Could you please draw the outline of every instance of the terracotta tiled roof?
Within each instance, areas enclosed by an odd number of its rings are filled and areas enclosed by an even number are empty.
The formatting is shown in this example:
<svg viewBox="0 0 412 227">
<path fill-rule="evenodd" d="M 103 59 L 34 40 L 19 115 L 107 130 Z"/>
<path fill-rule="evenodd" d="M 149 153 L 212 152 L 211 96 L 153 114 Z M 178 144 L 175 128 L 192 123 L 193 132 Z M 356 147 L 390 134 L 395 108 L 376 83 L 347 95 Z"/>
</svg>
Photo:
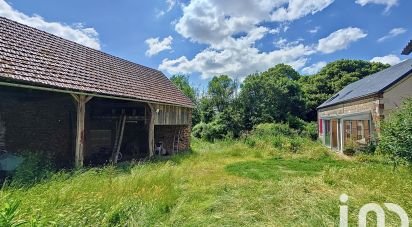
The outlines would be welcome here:
<svg viewBox="0 0 412 227">
<path fill-rule="evenodd" d="M 113 97 L 129 98 L 144 101 L 169 104 L 188 107 L 193 107 L 192 101 L 179 91 L 162 72 L 98 51 L 22 24 L 0 17 L 0 80 L 15 83 L 28 84 L 43 87 L 48 87 L 102 95 Z"/>
</svg>

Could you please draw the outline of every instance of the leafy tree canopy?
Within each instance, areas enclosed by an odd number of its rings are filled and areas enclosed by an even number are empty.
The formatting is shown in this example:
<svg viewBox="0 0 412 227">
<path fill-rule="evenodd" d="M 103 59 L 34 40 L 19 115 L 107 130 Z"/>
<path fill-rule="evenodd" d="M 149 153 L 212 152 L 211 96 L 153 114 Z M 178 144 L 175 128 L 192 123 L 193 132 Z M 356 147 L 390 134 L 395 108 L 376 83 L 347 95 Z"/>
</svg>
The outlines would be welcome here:
<svg viewBox="0 0 412 227">
<path fill-rule="evenodd" d="M 184 75 L 173 75 L 170 79 L 174 85 L 178 88 L 194 103 L 196 103 L 197 102 L 196 91 L 190 84 L 189 81 L 189 77 Z"/>
<path fill-rule="evenodd" d="M 213 79 L 209 82 L 208 87 L 208 95 L 211 100 L 211 104 L 215 107 L 218 112 L 223 112 L 224 109 L 228 107 L 231 101 L 234 97 L 234 95 L 238 86 L 237 85 L 236 81 L 235 81 L 228 76 L 226 75 L 220 75 L 222 76 L 213 77 Z"/>
</svg>

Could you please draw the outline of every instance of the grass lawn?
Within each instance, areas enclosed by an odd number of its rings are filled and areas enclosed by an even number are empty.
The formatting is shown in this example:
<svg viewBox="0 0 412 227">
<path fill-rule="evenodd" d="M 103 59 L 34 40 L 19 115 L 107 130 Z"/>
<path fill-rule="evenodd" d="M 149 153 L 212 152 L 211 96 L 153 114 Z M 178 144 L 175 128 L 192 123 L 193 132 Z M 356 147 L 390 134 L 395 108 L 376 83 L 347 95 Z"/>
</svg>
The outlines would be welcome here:
<svg viewBox="0 0 412 227">
<path fill-rule="evenodd" d="M 127 225 L 134 226 L 182 226 L 237 226 L 241 225 L 274 226 L 339 226 L 339 197 L 343 192 L 349 195 L 349 221 L 357 227 L 357 217 L 360 207 L 367 203 L 374 202 L 378 203 L 389 202 L 400 204 L 412 218 L 412 171 L 404 166 L 395 170 L 388 164 L 376 157 L 360 157 L 349 159 L 333 154 L 316 142 L 306 142 L 296 154 L 277 150 L 269 144 L 261 142 L 251 147 L 240 141 L 227 141 L 211 143 L 193 140 L 193 153 L 175 156 L 171 160 L 138 165 L 125 165 L 115 168 L 91 169 L 68 173 L 64 172 L 56 174 L 50 179 L 27 189 L 18 189 L 4 186 L 0 193 L 0 204 L 13 201 L 20 201 L 16 220 L 34 220 L 39 223 L 62 225 L 83 226 Z M 399 219 L 387 210 L 386 221 L 387 226 L 399 226 Z M 370 214 L 371 224 L 375 217 Z"/>
</svg>

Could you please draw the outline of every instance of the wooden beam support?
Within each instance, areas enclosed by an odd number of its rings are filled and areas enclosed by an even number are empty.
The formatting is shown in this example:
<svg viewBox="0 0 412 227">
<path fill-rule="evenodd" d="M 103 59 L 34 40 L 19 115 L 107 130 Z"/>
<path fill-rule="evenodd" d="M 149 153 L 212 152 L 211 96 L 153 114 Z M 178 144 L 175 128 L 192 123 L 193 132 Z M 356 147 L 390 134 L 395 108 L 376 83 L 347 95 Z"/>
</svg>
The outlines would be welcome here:
<svg viewBox="0 0 412 227">
<path fill-rule="evenodd" d="M 86 103 L 93 97 L 89 96 L 81 95 L 76 95 L 72 94 L 73 98 L 76 100 L 77 106 L 77 114 L 76 135 L 76 141 L 75 160 L 75 164 L 76 168 L 79 168 L 83 166 L 84 157 L 84 153 L 85 131 L 85 121 Z"/>
<path fill-rule="evenodd" d="M 117 143 L 116 141 L 114 149 L 112 156 L 112 162 L 113 164 L 117 164 L 121 147 L 123 139 L 124 132 L 126 120 L 127 116 L 124 114 L 122 114 L 119 121 L 118 130 L 120 130 L 116 132 L 116 136 L 119 136 L 116 139 Z"/>
<path fill-rule="evenodd" d="M 149 156 L 152 157 L 154 156 L 155 143 L 154 140 L 154 124 L 156 111 L 153 105 L 149 103 L 148 104 L 148 105 L 150 109 L 150 115 L 149 113 L 150 119 L 148 127 L 148 136 L 149 152 Z"/>
</svg>

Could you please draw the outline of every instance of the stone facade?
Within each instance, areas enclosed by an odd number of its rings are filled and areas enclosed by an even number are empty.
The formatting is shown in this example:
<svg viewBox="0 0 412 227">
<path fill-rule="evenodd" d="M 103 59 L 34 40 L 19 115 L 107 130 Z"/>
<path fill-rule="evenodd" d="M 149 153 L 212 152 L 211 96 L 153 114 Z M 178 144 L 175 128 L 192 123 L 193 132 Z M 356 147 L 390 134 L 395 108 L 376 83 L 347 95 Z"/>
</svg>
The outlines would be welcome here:
<svg viewBox="0 0 412 227">
<path fill-rule="evenodd" d="M 371 117 L 375 131 L 379 134 L 379 128 L 380 122 L 384 117 L 384 105 L 382 102 L 382 96 L 375 96 L 346 103 L 334 105 L 334 106 L 323 108 L 318 110 L 318 118 L 322 118 L 329 117 L 333 118 L 345 115 L 353 114 L 358 113 L 370 113 Z"/>
</svg>

